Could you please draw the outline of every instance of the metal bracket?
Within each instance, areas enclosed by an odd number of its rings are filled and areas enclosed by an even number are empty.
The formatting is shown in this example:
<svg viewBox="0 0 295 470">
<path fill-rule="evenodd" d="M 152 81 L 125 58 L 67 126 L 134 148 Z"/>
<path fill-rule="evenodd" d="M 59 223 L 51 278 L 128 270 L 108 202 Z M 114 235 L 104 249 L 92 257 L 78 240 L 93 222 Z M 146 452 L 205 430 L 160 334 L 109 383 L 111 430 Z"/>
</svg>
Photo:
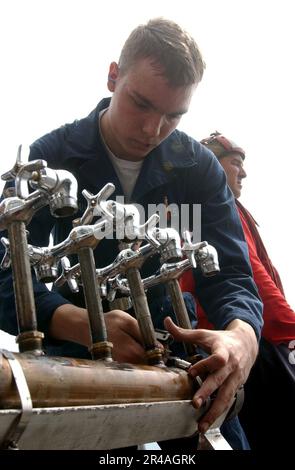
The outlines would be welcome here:
<svg viewBox="0 0 295 470">
<path fill-rule="evenodd" d="M 210 428 L 204 435 L 200 435 L 199 439 L 198 450 L 233 450 L 232 448 L 222 435 L 219 428 L 217 427 L 215 428 Z"/>
<path fill-rule="evenodd" d="M 5 350 L 0 351 L 8 361 L 13 375 L 20 398 L 22 408 L 20 413 L 13 421 L 1 445 L 2 449 L 19 450 L 18 446 L 18 442 L 26 428 L 32 414 L 33 406 L 30 393 L 24 372 L 20 363 L 16 357 L 11 351 Z"/>
</svg>

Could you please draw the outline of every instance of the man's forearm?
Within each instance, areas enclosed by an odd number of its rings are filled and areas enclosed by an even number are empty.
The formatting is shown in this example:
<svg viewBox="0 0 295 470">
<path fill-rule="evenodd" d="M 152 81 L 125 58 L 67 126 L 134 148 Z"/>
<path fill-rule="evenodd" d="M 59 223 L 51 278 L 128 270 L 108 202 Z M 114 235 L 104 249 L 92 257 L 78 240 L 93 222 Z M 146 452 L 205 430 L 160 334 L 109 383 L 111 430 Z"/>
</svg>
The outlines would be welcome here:
<svg viewBox="0 0 295 470">
<path fill-rule="evenodd" d="M 88 316 L 86 309 L 80 308 L 71 304 L 65 304 L 58 307 L 55 311 L 52 317 L 49 329 L 49 333 L 51 337 L 60 340 L 72 341 L 83 345 L 89 347 L 91 343 Z"/>
</svg>

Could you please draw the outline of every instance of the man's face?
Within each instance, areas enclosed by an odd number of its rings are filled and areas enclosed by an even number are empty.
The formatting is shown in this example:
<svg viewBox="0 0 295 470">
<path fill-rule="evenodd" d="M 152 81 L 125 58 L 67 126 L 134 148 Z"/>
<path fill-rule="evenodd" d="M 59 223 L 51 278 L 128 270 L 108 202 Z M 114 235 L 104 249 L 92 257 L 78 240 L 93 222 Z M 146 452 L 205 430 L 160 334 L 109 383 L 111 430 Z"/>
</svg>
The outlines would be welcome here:
<svg viewBox="0 0 295 470">
<path fill-rule="evenodd" d="M 227 182 L 233 193 L 235 198 L 239 198 L 241 194 L 242 186 L 242 179 L 246 177 L 247 175 L 243 167 L 243 159 L 239 153 L 232 153 L 220 159 L 220 163 L 224 169 L 227 176 Z"/>
<path fill-rule="evenodd" d="M 117 157 L 134 161 L 141 160 L 171 134 L 178 124 L 183 114 L 187 112 L 195 86 L 195 85 L 176 87 L 171 87 L 165 78 L 154 68 L 149 59 L 143 59 L 135 64 L 123 75 L 119 73 L 116 63 L 111 64 L 110 73 L 113 79 L 109 85 L 109 89 L 113 92 L 110 107 L 103 117 L 102 124 L 102 132 L 108 146 Z"/>
</svg>

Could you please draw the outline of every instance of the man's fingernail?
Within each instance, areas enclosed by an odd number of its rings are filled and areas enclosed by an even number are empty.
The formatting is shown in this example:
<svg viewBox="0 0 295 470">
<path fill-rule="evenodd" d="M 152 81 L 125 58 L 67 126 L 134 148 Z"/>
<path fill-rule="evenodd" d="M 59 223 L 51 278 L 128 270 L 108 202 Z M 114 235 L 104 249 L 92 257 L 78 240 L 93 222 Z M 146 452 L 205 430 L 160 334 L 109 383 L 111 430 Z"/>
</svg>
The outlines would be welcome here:
<svg viewBox="0 0 295 470">
<path fill-rule="evenodd" d="M 200 408 L 201 407 L 203 402 L 202 398 L 198 397 L 200 398 L 198 398 L 195 400 L 194 401 L 194 402 L 196 408 Z"/>
</svg>

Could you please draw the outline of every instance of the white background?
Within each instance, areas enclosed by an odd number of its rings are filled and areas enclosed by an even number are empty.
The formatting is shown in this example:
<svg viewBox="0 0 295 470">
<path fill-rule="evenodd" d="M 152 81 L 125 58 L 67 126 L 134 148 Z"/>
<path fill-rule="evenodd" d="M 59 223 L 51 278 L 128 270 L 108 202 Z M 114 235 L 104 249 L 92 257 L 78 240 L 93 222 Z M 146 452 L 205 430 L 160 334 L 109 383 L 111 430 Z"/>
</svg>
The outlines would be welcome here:
<svg viewBox="0 0 295 470">
<path fill-rule="evenodd" d="M 205 137 L 215 130 L 219 130 L 245 148 L 247 154 L 245 165 L 248 175 L 241 200 L 259 222 L 263 238 L 272 259 L 281 274 L 289 304 L 295 308 L 294 264 L 294 147 L 294 90 L 295 78 L 294 55 L 295 37 L 293 0 L 149 0 L 145 2 L 132 0 L 105 1 L 99 0 L 0 0 L 0 43 L 1 47 L 0 98 L 0 121 L 1 137 L 0 175 L 12 167 L 19 143 L 28 144 L 45 133 L 65 123 L 86 116 L 102 97 L 108 95 L 106 84 L 108 65 L 113 60 L 117 60 L 124 41 L 133 28 L 152 17 L 164 16 L 178 22 L 194 36 L 203 54 L 207 67 L 203 80 L 196 93 L 189 112 L 178 127 L 198 139 Z"/>
</svg>

